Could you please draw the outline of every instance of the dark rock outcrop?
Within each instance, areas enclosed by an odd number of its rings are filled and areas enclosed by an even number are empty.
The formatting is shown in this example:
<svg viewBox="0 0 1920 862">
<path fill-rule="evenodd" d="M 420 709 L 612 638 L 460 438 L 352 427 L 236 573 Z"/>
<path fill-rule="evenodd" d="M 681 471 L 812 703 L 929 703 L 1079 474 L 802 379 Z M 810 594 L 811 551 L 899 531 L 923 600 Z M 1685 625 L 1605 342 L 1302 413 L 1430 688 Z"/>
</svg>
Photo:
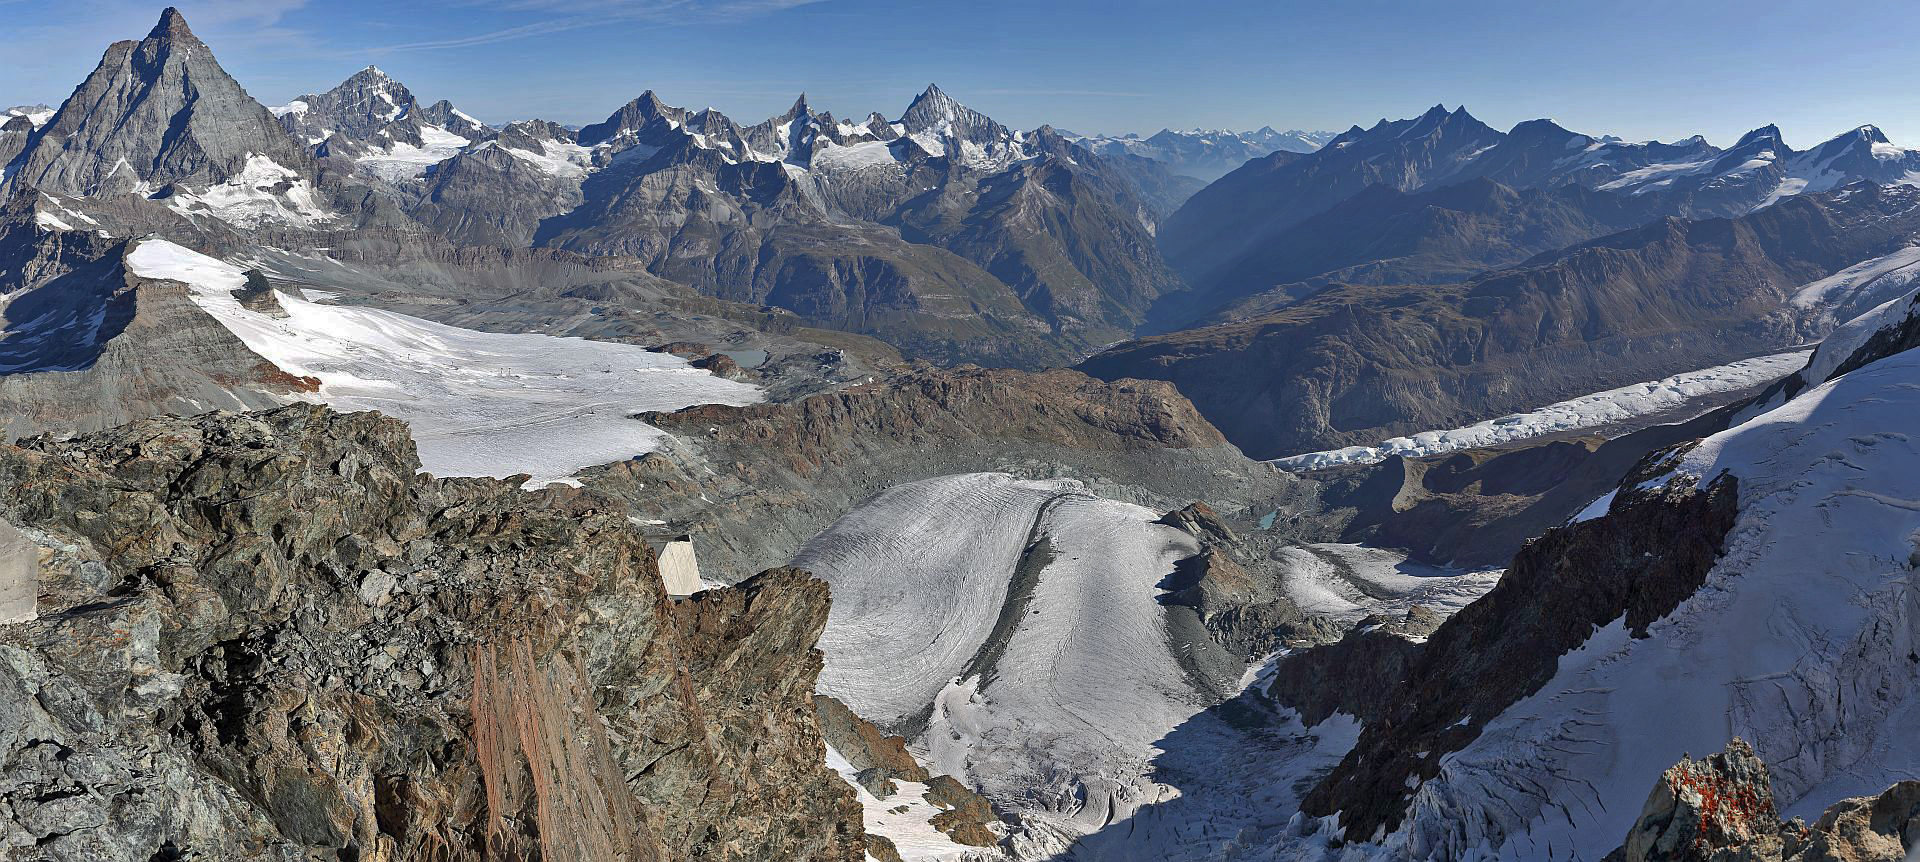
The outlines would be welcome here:
<svg viewBox="0 0 1920 862">
<path fill-rule="evenodd" d="M 1596 629 L 1620 619 L 1635 637 L 1695 592 L 1717 559 L 1736 513 L 1735 479 L 1724 475 L 1701 487 L 1683 479 L 1643 488 L 1642 481 L 1658 474 L 1662 456 L 1654 456 L 1628 477 L 1606 515 L 1550 531 L 1521 550 L 1496 588 L 1440 625 L 1423 644 L 1380 629 L 1357 629 L 1338 643 L 1298 653 L 1279 662 L 1267 694 L 1281 705 L 1296 708 L 1310 724 L 1339 711 L 1363 720 L 1365 726 L 1356 745 L 1302 800 L 1302 810 L 1311 816 L 1340 815 L 1343 833 L 1356 841 L 1399 825 L 1414 787 L 1437 773 L 1442 755 L 1462 748 L 1478 736 L 1486 722 L 1551 680 L 1561 655 L 1585 642 Z"/>
<path fill-rule="evenodd" d="M 836 698 L 817 694 L 814 698 L 822 732 L 827 742 L 856 769 L 855 779 L 871 794 L 884 801 L 900 792 L 898 780 L 928 785 L 923 799 L 943 810 L 930 819 L 929 824 L 960 844 L 984 847 L 996 845 L 1001 838 L 989 827 L 999 821 L 988 801 L 950 776 L 932 774 L 909 753 L 902 737 L 890 735 L 854 713 Z M 869 836 L 870 850 L 877 836 Z"/>
<path fill-rule="evenodd" d="M 1723 751 L 1699 760 L 1687 758 L 1664 772 L 1656 783 L 1625 843 L 1607 857 L 1607 862 L 1902 862 L 1920 845 L 1920 781 L 1902 781 L 1876 797 L 1857 797 L 1834 804 L 1811 826 L 1798 819 L 1783 822 L 1777 811 L 1766 766 L 1747 743 L 1736 738 Z"/>
<path fill-rule="evenodd" d="M 681 606 L 667 603 L 652 554 L 620 509 L 588 493 L 523 493 L 508 482 L 422 478 L 404 425 L 372 414 L 343 415 L 305 405 L 257 414 L 146 421 L 61 443 L 44 437 L 0 449 L 0 514 L 40 546 L 38 620 L 0 628 L 0 844 L 21 860 L 189 858 L 859 860 L 863 853 L 858 809 L 848 787 L 824 765 L 810 692 L 821 661 L 811 644 L 826 619 L 825 587 L 798 572 L 779 570 Z"/>
<path fill-rule="evenodd" d="M 231 292 L 243 307 L 253 311 L 277 317 L 285 317 L 285 311 L 277 299 L 277 295 L 264 273 L 257 270 L 248 270 L 245 275 L 246 281 L 243 287 Z"/>
</svg>

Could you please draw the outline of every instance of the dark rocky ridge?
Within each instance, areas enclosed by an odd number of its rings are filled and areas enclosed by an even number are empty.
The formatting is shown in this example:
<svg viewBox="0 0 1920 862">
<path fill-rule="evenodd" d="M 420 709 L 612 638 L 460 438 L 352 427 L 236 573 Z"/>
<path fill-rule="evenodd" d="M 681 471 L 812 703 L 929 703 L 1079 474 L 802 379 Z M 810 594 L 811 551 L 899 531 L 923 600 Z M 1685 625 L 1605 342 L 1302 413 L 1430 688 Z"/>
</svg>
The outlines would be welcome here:
<svg viewBox="0 0 1920 862">
<path fill-rule="evenodd" d="M 1735 479 L 1725 475 L 1702 487 L 1681 480 L 1639 489 L 1641 479 L 1659 475 L 1661 456 L 1650 458 L 1625 480 L 1607 515 L 1551 530 L 1521 550 L 1496 588 L 1440 625 L 1424 643 L 1414 643 L 1386 631 L 1356 631 L 1334 645 L 1304 652 L 1280 661 L 1267 694 L 1279 704 L 1296 709 L 1310 725 L 1342 711 L 1365 724 L 1356 746 L 1303 799 L 1302 810 L 1310 816 L 1340 815 L 1341 831 L 1352 841 L 1398 826 L 1414 787 L 1437 774 L 1441 756 L 1470 744 L 1489 720 L 1551 679 L 1561 655 L 1585 641 L 1594 630 L 1621 618 L 1635 637 L 1695 592 L 1716 560 L 1735 518 Z"/>
<path fill-rule="evenodd" d="M 826 588 L 795 570 L 777 570 L 680 606 L 666 602 L 652 553 L 618 508 L 582 492 L 527 494 L 499 481 L 422 479 L 404 426 L 388 419 L 303 405 L 260 414 L 146 421 L 74 440 L 0 447 L 0 514 L 40 545 L 39 620 L 0 628 L 0 704 L 16 731 L 0 733 L 0 833 L 19 859 L 97 858 L 618 859 L 861 859 L 859 808 L 846 784 L 825 767 L 811 694 L 821 657 L 811 646 L 826 618 Z"/>
</svg>

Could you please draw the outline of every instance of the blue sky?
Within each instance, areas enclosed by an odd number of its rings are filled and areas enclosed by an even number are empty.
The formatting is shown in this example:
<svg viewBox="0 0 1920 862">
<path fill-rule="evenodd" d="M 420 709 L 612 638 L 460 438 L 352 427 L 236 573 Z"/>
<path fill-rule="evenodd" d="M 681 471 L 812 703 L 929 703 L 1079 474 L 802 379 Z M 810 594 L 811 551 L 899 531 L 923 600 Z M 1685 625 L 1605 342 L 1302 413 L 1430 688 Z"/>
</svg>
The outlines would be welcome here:
<svg viewBox="0 0 1920 862">
<path fill-rule="evenodd" d="M 535 116 L 570 123 L 594 122 L 648 87 L 674 105 L 715 107 L 747 123 L 780 111 L 803 89 L 815 106 L 842 115 L 897 114 L 928 81 L 1008 124 L 1027 128 L 1044 122 L 1081 132 L 1153 131 L 1164 126 L 1329 128 L 1417 114 L 1433 104 L 1461 105 L 1497 128 L 1545 115 L 1579 131 L 1668 140 L 1700 132 L 1723 146 L 1751 127 L 1774 121 L 1801 149 L 1861 123 L 1877 123 L 1897 142 L 1920 147 L 1920 86 L 1910 73 L 1920 5 L 1911 2 L 1789 3 L 1664 0 L 1660 2 L 1421 2 L 1206 0 L 496 0 L 178 0 L 190 23 L 250 92 L 270 105 L 330 86 L 362 66 L 376 63 L 427 100 L 446 98 L 490 123 Z M 0 104 L 61 100 L 93 66 L 107 43 L 145 34 L 165 3 L 124 0 L 0 0 Z"/>
</svg>

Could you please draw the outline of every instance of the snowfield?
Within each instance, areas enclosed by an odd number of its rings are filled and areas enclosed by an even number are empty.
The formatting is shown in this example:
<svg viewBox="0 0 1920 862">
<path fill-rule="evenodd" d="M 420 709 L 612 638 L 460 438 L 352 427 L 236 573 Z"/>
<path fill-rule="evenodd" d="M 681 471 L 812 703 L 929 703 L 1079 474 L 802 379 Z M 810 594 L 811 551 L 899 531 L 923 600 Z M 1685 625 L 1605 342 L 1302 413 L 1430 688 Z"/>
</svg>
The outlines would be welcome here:
<svg viewBox="0 0 1920 862">
<path fill-rule="evenodd" d="M 375 150 L 359 158 L 358 163 L 388 182 L 402 183 L 423 177 L 432 166 L 451 158 L 471 143 L 468 139 L 434 126 L 421 126 L 422 147 L 399 141 L 390 142 L 384 150 Z"/>
<path fill-rule="evenodd" d="M 1680 408 L 1697 398 L 1755 387 L 1790 374 L 1802 367 L 1813 351 L 1800 350 L 1748 359 L 1652 381 L 1604 391 L 1455 429 L 1431 431 L 1389 439 L 1375 446 L 1354 446 L 1275 459 L 1271 463 L 1285 470 L 1310 470 L 1342 465 L 1376 463 L 1394 455 L 1413 457 L 1507 444 L 1549 434 L 1592 429 Z"/>
<path fill-rule="evenodd" d="M 827 658 L 819 689 L 846 702 L 855 712 L 909 737 L 910 747 L 933 771 L 953 775 L 1020 817 L 1011 842 L 1017 859 L 1051 859 L 1073 847 L 1075 858 L 1130 859 L 1204 858 L 1243 829 L 1286 825 L 1300 779 L 1337 761 L 1359 732 L 1352 722 L 1248 730 L 1210 711 L 1224 696 L 1190 674 L 1178 656 L 1212 644 L 1174 641 L 1162 584 L 1178 562 L 1200 550 L 1192 535 L 1160 524 L 1150 509 L 1096 497 L 1075 481 L 1020 481 L 1004 474 L 968 474 L 899 485 L 872 498 L 811 541 L 793 562 L 829 582 L 835 598 L 821 646 Z M 1447 613 L 1492 585 L 1497 572 L 1470 575 L 1406 566 L 1400 555 L 1344 544 L 1305 549 L 1289 588 L 1310 583 L 1339 600 L 1330 610 L 1349 617 L 1417 601 Z"/>
<path fill-rule="evenodd" d="M 530 488 L 562 479 L 580 468 L 627 458 L 654 449 L 664 433 L 629 417 L 633 413 L 711 403 L 740 405 L 759 401 L 759 388 L 716 377 L 674 356 L 650 352 L 637 346 L 528 334 L 482 333 L 375 309 L 328 305 L 279 292 L 285 318 L 244 309 L 231 293 L 245 284 L 244 269 L 163 240 L 148 239 L 127 255 L 127 267 L 140 276 L 181 281 L 191 286 L 193 301 L 236 335 L 250 349 L 289 374 L 319 379 L 319 392 L 302 397 L 347 411 L 377 410 L 410 423 L 424 469 L 436 475 L 505 477 L 526 472 Z"/>
<path fill-rule="evenodd" d="M 1802 285 L 1789 299 L 1790 305 L 1797 310 L 1822 312 L 1828 320 L 1849 320 L 1864 311 L 1909 290 L 1920 275 L 1920 246 L 1910 246 L 1884 256 L 1857 263 L 1825 278 Z"/>
<path fill-rule="evenodd" d="M 1914 433 L 1915 404 L 1920 396 L 1920 351 L 1907 351 L 1843 375 L 1706 440 L 1685 455 L 1675 473 L 1705 481 L 1726 472 L 1738 479 L 1740 513 L 1723 555 L 1701 590 L 1635 640 L 1617 620 L 1560 661 L 1558 675 L 1489 724 L 1478 741 L 1443 760 L 1440 774 L 1418 789 L 1409 823 L 1363 855 L 1388 858 L 1599 859 L 1620 843 L 1657 775 L 1685 754 L 1717 751 L 1734 735 L 1748 740 L 1771 767 L 1773 787 L 1787 815 L 1811 817 L 1842 797 L 1873 794 L 1920 771 L 1920 681 L 1911 658 L 1920 648 L 1920 442 Z"/>
<path fill-rule="evenodd" d="M 264 224 L 314 228 L 336 220 L 337 216 L 320 204 L 311 185 L 294 171 L 263 155 L 251 155 L 241 172 L 225 182 L 198 192 L 180 191 L 166 198 L 166 206 L 186 217 L 208 215 L 238 227 L 251 228 Z"/>
<path fill-rule="evenodd" d="M 1404 614 L 1410 605 L 1420 605 L 1448 616 L 1473 601 L 1495 586 L 1504 571 L 1497 569 L 1469 571 L 1411 563 L 1404 553 L 1354 544 L 1318 543 L 1281 549 L 1278 558 L 1288 565 L 1283 589 L 1302 609 L 1345 622 L 1355 622 L 1373 614 Z"/>
</svg>

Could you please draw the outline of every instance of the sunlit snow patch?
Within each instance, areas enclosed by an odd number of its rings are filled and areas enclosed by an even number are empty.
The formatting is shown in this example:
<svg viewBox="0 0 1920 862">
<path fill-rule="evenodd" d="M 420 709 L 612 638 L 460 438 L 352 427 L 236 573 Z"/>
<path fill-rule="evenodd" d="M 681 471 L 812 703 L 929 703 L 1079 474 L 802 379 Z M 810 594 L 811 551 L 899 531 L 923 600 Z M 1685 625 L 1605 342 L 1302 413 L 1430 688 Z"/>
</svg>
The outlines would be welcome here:
<svg viewBox="0 0 1920 862">
<path fill-rule="evenodd" d="M 136 275 L 188 282 L 193 301 L 234 333 L 247 347 L 290 374 L 317 378 L 322 386 L 310 399 L 344 410 L 377 410 L 410 422 L 424 468 L 435 475 L 504 477 L 527 472 L 536 487 L 565 477 L 583 467 L 624 459 L 654 449 L 664 433 L 629 417 L 633 413 L 711 403 L 739 405 L 760 401 L 760 389 L 691 368 L 684 360 L 635 346 L 532 334 L 499 334 L 467 330 L 381 310 L 319 304 L 282 292 L 278 296 L 285 318 L 247 310 L 230 293 L 246 282 L 243 269 L 163 240 L 145 240 L 126 259 Z"/>
<path fill-rule="evenodd" d="M 863 810 L 862 824 L 868 833 L 888 838 L 904 862 L 942 862 L 978 858 L 982 849 L 959 844 L 931 825 L 931 820 L 945 810 L 926 801 L 927 784 L 896 779 L 892 782 L 899 790 L 884 799 L 873 795 L 857 780 L 858 770 L 835 749 L 829 745 L 826 750 L 826 763 L 854 789 Z"/>
<path fill-rule="evenodd" d="M 1506 444 L 1549 434 L 1597 428 L 1679 408 L 1695 398 L 1745 389 L 1775 380 L 1801 368 L 1813 351 L 1801 350 L 1754 358 L 1583 396 L 1527 412 L 1484 421 L 1457 429 L 1423 432 L 1410 436 L 1391 438 L 1375 446 L 1354 446 L 1275 459 L 1272 463 L 1286 470 L 1309 470 L 1349 464 L 1373 464 L 1395 455 L 1414 457 Z"/>
<path fill-rule="evenodd" d="M 263 223 L 305 227 L 314 227 L 334 220 L 336 216 L 320 204 L 311 185 L 296 172 L 263 155 L 251 155 L 242 171 L 225 182 L 199 192 L 177 191 L 165 200 L 168 207 L 183 215 L 209 215 L 235 226 L 252 228 Z"/>
<path fill-rule="evenodd" d="M 381 150 L 376 150 L 358 159 L 358 163 L 382 178 L 392 182 L 402 182 L 423 176 L 430 167 L 452 157 L 471 143 L 468 139 L 433 126 L 422 126 L 420 132 L 424 146 L 415 146 L 409 143 L 396 141 Z"/>
</svg>

